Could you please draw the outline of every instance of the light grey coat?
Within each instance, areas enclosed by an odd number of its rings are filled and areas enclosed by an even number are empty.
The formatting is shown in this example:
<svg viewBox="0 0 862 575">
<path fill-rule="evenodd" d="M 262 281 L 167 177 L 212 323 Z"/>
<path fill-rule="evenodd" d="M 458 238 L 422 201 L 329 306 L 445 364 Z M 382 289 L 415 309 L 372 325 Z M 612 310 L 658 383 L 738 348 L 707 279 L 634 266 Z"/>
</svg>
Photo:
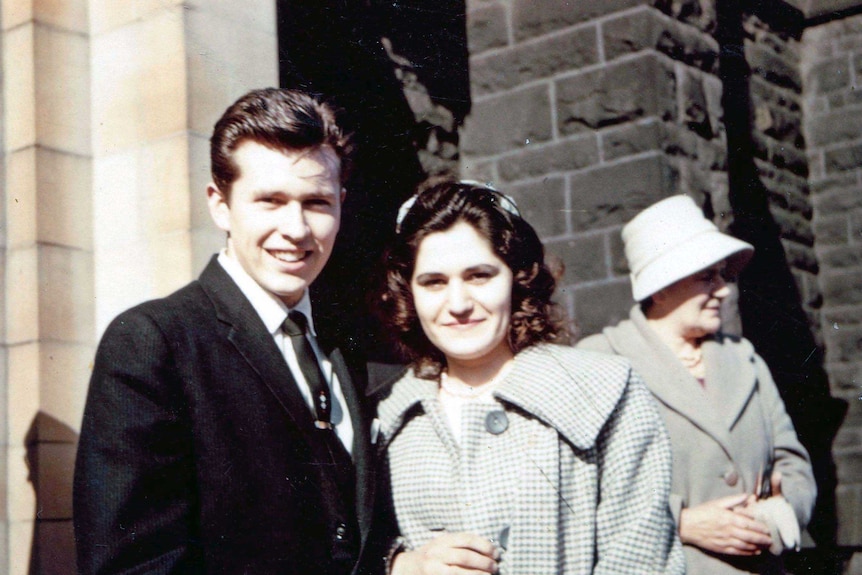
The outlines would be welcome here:
<svg viewBox="0 0 862 575">
<path fill-rule="evenodd" d="M 454 440 L 437 398 L 438 382 L 416 378 L 410 371 L 396 382 L 389 396 L 378 405 L 382 442 L 390 472 L 393 501 L 400 532 L 412 546 L 421 546 L 442 531 L 471 531 L 496 540 L 507 527 L 508 539 L 500 573 L 521 575 L 578 574 L 683 573 L 682 552 L 667 505 L 670 483 L 670 447 L 664 426 L 646 388 L 624 359 L 552 345 L 536 345 L 516 354 L 513 367 L 486 402 L 467 404 L 462 414 L 461 444 Z M 506 422 L 504 431 L 494 434 L 487 425 L 489 413 Z"/>
<path fill-rule="evenodd" d="M 794 428 L 767 367 L 748 340 L 719 335 L 703 343 L 706 379 L 704 387 L 692 376 L 649 326 L 639 306 L 635 306 L 626 320 L 580 342 L 577 347 L 621 355 L 629 359 L 659 403 L 673 445 L 673 483 L 671 501 L 673 513 L 678 522 L 680 509 L 729 495 L 754 492 L 758 475 L 772 457 L 775 461 L 775 470 L 782 473 L 781 489 L 803 528 L 809 520 L 816 495 L 816 488 L 807 452 L 798 440 Z M 768 563 L 776 563 L 767 552 L 762 559 L 737 560 L 728 556 L 715 557 L 687 544 L 685 550 L 689 573 L 717 574 L 763 571 Z"/>
</svg>

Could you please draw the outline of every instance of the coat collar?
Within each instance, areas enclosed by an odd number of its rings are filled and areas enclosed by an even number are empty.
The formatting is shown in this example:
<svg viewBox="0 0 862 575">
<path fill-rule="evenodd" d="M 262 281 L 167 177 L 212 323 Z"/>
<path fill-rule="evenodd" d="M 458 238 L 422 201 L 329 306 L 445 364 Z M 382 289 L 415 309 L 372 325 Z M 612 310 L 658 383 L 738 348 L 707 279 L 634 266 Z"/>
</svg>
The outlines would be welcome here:
<svg viewBox="0 0 862 575">
<path fill-rule="evenodd" d="M 616 353 L 629 358 L 635 370 L 643 376 L 651 392 L 665 405 L 684 416 L 719 442 L 725 450 L 729 451 L 731 445 L 729 432 L 746 406 L 756 386 L 756 374 L 751 361 L 740 361 L 739 352 L 726 336 L 719 335 L 702 343 L 707 375 L 705 390 L 682 365 L 672 352 L 658 337 L 649 325 L 639 306 L 635 306 L 630 312 L 630 320 L 605 329 L 603 333 Z M 753 360 L 753 349 L 749 355 Z"/>
<path fill-rule="evenodd" d="M 541 344 L 529 347 L 516 355 L 512 369 L 492 394 L 499 399 L 529 413 L 555 429 L 571 443 L 580 449 L 586 450 L 593 447 L 603 427 L 618 403 L 628 382 L 628 369 L 623 360 L 561 346 Z M 417 405 L 437 400 L 438 382 L 417 378 L 410 369 L 393 387 L 390 394 L 377 407 L 384 437 L 387 442 L 395 435 Z M 618 371 L 618 377 L 606 377 L 610 372 Z"/>
<path fill-rule="evenodd" d="M 309 440 L 313 425 L 313 420 L 305 402 L 281 353 L 257 312 L 236 284 L 225 271 L 214 256 L 200 276 L 200 285 L 213 303 L 218 320 L 228 327 L 227 338 L 282 405 L 298 428 L 306 433 Z"/>
</svg>

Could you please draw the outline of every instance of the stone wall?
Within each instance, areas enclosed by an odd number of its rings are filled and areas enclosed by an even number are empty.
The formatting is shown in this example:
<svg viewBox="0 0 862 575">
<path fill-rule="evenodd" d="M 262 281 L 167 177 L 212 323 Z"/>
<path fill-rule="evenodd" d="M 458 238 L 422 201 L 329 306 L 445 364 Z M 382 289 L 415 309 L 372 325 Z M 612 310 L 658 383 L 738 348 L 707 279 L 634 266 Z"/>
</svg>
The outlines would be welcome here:
<svg viewBox="0 0 862 575">
<path fill-rule="evenodd" d="M 805 87 L 804 103 L 813 205 L 816 254 L 820 266 L 819 283 L 823 298 L 821 322 L 826 348 L 826 365 L 833 395 L 846 399 L 850 406 L 845 421 L 835 440 L 834 449 L 839 482 L 837 494 L 840 523 L 839 543 L 846 545 L 862 545 L 862 406 L 860 400 L 860 385 L 862 381 L 862 94 L 859 89 L 862 69 L 862 17 L 858 15 L 807 29 L 804 38 L 806 49 L 803 56 Z M 861 564 L 856 572 L 862 573 Z"/>
<path fill-rule="evenodd" d="M 619 232 L 622 225 L 643 207 L 677 192 L 692 195 L 719 226 L 755 244 L 757 256 L 739 282 L 739 313 L 743 331 L 769 363 L 800 436 L 811 452 L 821 494 L 810 532 L 826 554 L 804 556 L 798 568 L 829 573 L 860 544 L 862 479 L 859 383 L 862 352 L 862 284 L 860 279 L 862 123 L 856 120 L 862 101 L 855 93 L 855 77 L 862 69 L 854 60 L 854 49 L 862 55 L 862 24 L 852 14 L 860 2 L 715 2 L 711 0 L 570 2 L 559 0 L 470 0 L 467 13 L 473 107 L 461 135 L 461 165 L 463 176 L 490 182 L 512 194 L 545 241 L 549 253 L 565 264 L 560 295 L 582 336 L 625 317 L 632 300 Z M 838 433 L 846 405 L 831 395 L 851 404 L 848 418 Z"/>
<path fill-rule="evenodd" d="M 716 211 L 727 212 L 726 144 L 721 115 L 721 84 L 717 76 L 718 44 L 710 34 L 715 26 L 715 12 L 708 9 L 682 10 L 676 4 L 656 7 L 647 2 L 625 1 L 578 3 L 552 1 L 503 0 L 467 2 L 473 110 L 466 123 L 461 142 L 462 171 L 465 176 L 493 182 L 512 194 L 545 240 L 549 251 L 565 263 L 561 294 L 579 332 L 589 334 L 627 315 L 631 297 L 619 233 L 622 224 L 649 204 L 673 193 L 688 193 Z"/>
</svg>

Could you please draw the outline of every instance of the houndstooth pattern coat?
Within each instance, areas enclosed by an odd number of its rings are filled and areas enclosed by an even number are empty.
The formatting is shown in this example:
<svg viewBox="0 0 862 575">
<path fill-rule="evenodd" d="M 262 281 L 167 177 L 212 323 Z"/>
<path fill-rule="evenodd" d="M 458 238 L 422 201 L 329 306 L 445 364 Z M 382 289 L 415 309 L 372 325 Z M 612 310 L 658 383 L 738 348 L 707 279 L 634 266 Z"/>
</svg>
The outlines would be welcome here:
<svg viewBox="0 0 862 575">
<path fill-rule="evenodd" d="M 684 562 L 668 505 L 671 476 L 670 446 L 663 424 L 645 386 L 624 359 L 552 345 L 537 345 L 518 353 L 512 369 L 487 402 L 467 405 L 462 414 L 462 436 L 460 446 L 453 438 L 437 399 L 437 383 L 405 373 L 378 407 L 382 435 L 381 448 L 386 451 L 396 518 L 402 535 L 414 548 L 425 544 L 441 532 L 471 531 L 505 544 L 500 573 L 523 575 L 684 573 Z"/>
</svg>

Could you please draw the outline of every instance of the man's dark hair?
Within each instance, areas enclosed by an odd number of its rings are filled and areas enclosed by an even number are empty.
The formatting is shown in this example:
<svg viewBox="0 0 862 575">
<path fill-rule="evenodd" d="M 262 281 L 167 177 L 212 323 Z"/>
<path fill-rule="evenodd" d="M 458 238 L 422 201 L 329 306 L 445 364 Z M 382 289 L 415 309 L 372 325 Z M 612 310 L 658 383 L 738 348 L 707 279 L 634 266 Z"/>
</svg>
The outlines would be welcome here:
<svg viewBox="0 0 862 575">
<path fill-rule="evenodd" d="M 420 189 L 415 202 L 399 224 L 399 230 L 395 243 L 386 256 L 386 283 L 377 301 L 378 312 L 404 358 L 413 363 L 418 377 L 437 378 L 445 362 L 443 355 L 424 334 L 417 315 L 410 286 L 419 246 L 429 234 L 448 230 L 459 222 L 466 222 L 489 241 L 496 255 L 506 263 L 513 275 L 511 320 L 507 339 L 511 350 L 516 353 L 529 346 L 544 341 L 563 341 L 567 338 L 561 314 L 551 299 L 555 289 L 555 278 L 545 263 L 543 246 L 534 229 L 507 206 L 508 200 L 497 191 L 478 184 L 437 180 Z"/>
<path fill-rule="evenodd" d="M 350 135 L 345 134 L 337 123 L 337 109 L 309 94 L 295 90 L 267 88 L 249 92 L 229 107 L 215 125 L 210 142 L 211 170 L 213 181 L 226 198 L 230 197 L 231 186 L 240 175 L 232 154 L 244 141 L 252 141 L 277 151 L 292 152 L 323 147 L 331 147 L 341 161 L 341 184 L 345 183 L 350 173 L 353 148 Z"/>
</svg>

